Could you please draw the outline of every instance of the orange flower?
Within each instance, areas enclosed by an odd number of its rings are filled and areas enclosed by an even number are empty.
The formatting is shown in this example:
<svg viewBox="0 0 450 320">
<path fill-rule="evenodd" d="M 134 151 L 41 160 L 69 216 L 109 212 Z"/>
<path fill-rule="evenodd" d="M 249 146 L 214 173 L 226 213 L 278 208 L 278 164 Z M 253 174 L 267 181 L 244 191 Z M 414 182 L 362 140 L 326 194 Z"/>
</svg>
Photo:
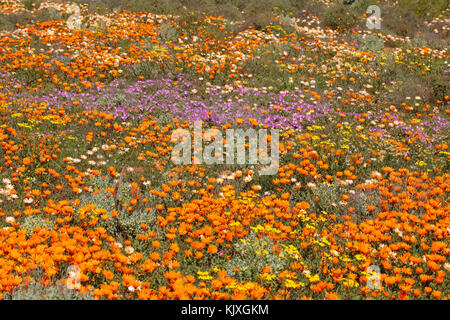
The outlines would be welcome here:
<svg viewBox="0 0 450 320">
<path fill-rule="evenodd" d="M 440 291 L 436 290 L 435 289 L 432 293 L 433 298 L 438 299 L 440 299 L 442 294 Z"/>
<path fill-rule="evenodd" d="M 265 273 L 270 273 L 271 272 L 271 268 L 267 266 L 266 266 L 262 268 L 262 271 Z"/>
<path fill-rule="evenodd" d="M 332 292 L 326 294 L 326 299 L 329 300 L 340 300 L 340 296 L 336 293 Z"/>
<path fill-rule="evenodd" d="M 221 281 L 219 280 L 213 280 L 212 279 L 211 284 L 214 289 L 214 290 L 218 290 L 222 288 L 223 285 Z"/>
<path fill-rule="evenodd" d="M 156 249 L 160 247 L 160 242 L 156 240 L 152 242 L 152 246 Z"/>
<path fill-rule="evenodd" d="M 213 254 L 217 253 L 218 250 L 216 246 L 211 244 L 212 245 L 209 245 L 207 250 L 208 250 L 209 253 Z"/>
<path fill-rule="evenodd" d="M 160 254 L 156 252 L 152 252 L 149 256 L 151 260 L 156 261 L 160 260 Z"/>
<path fill-rule="evenodd" d="M 196 252 L 195 255 L 196 259 L 201 259 L 203 257 L 203 253 L 201 252 Z"/>
</svg>

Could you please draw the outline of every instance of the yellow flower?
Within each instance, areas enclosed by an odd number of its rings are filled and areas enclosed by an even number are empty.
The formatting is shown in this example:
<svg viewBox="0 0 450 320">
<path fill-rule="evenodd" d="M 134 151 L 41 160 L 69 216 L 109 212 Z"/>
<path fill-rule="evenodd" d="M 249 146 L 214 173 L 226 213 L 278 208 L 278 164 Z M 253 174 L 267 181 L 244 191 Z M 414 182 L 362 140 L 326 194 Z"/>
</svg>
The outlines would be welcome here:
<svg viewBox="0 0 450 320">
<path fill-rule="evenodd" d="M 260 276 L 261 279 L 269 281 L 275 278 L 277 276 L 273 274 L 263 274 L 261 275 Z"/>
<path fill-rule="evenodd" d="M 285 287 L 288 288 L 295 288 L 304 287 L 304 283 L 298 283 L 290 279 L 287 279 L 284 283 Z"/>
<path fill-rule="evenodd" d="M 362 260 L 366 260 L 366 257 L 360 254 L 359 254 L 355 255 L 355 257 L 356 259 L 361 261 Z"/>
<path fill-rule="evenodd" d="M 345 279 L 342 281 L 345 286 L 348 287 L 358 287 L 359 285 L 358 283 L 351 279 Z"/>
<path fill-rule="evenodd" d="M 310 282 L 315 283 L 319 282 L 320 280 L 319 276 L 320 275 L 316 274 L 313 276 L 309 277 Z"/>
</svg>

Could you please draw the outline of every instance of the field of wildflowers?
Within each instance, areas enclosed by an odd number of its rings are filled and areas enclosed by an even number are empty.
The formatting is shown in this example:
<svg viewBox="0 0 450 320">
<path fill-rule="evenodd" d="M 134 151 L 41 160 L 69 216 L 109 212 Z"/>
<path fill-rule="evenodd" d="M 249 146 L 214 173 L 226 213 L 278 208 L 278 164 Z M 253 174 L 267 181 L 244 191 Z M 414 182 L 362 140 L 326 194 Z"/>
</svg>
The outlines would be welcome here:
<svg viewBox="0 0 450 320">
<path fill-rule="evenodd" d="M 0 299 L 450 299 L 449 119 L 449 9 L 445 7 L 426 15 L 418 4 L 413 13 L 415 30 L 401 29 L 386 17 L 379 30 L 366 28 L 366 8 L 377 1 L 308 1 L 294 13 L 270 0 L 270 15 L 256 11 L 254 20 L 229 6 L 225 15 L 215 14 L 178 8 L 173 14 L 120 6 L 120 0 L 112 10 L 112 1 L 94 1 L 85 5 L 53 0 L 1 0 L 0 13 Z M 174 164 L 172 133 L 181 128 L 193 131 L 193 121 L 201 121 L 204 129 L 279 129 L 279 167 L 276 175 L 260 175 L 260 164 Z M 378 1 L 384 12 L 400 9 L 390 1 Z M 352 19 L 342 21 L 338 12 L 352 12 Z M 69 22 L 78 18 L 75 28 Z"/>
</svg>

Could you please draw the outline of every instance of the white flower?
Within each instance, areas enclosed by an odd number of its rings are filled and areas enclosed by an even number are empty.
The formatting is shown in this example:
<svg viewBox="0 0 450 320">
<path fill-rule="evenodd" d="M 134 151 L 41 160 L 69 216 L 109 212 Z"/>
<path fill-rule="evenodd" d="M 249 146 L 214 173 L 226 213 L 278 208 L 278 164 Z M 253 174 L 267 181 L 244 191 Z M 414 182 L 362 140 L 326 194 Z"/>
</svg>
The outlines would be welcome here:
<svg viewBox="0 0 450 320">
<path fill-rule="evenodd" d="M 14 217 L 6 217 L 5 221 L 8 223 L 14 223 L 16 221 Z"/>
<path fill-rule="evenodd" d="M 133 292 L 135 291 L 135 288 L 134 287 L 130 285 L 128 288 L 128 291 Z"/>
<path fill-rule="evenodd" d="M 377 171 L 373 171 L 372 174 L 374 176 L 380 178 L 382 178 L 382 174 Z M 376 159 L 371 159 L 372 161 L 376 161 Z"/>
<path fill-rule="evenodd" d="M 235 173 L 233 173 L 225 178 L 228 180 L 234 180 L 235 178 Z"/>
<path fill-rule="evenodd" d="M 29 199 L 25 198 L 23 201 L 24 203 L 29 204 L 33 202 L 35 200 L 32 198 L 27 198 Z"/>
<path fill-rule="evenodd" d="M 130 246 L 126 246 L 128 247 L 125 247 L 125 252 L 128 254 L 132 254 L 134 252 L 134 248 Z"/>
</svg>

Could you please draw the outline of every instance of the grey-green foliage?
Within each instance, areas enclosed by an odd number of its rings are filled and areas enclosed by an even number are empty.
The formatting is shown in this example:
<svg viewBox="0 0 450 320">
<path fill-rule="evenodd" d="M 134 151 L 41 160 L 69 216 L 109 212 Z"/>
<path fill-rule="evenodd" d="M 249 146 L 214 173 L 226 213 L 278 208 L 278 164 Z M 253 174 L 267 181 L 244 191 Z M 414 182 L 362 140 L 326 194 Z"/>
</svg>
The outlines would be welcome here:
<svg viewBox="0 0 450 320">
<path fill-rule="evenodd" d="M 149 12 L 155 14 L 171 14 L 176 13 L 181 6 L 180 2 L 177 0 L 122 0 L 122 8 L 135 12 Z"/>
<path fill-rule="evenodd" d="M 276 274 L 286 269 L 288 265 L 288 261 L 284 258 L 277 254 L 271 253 L 274 245 L 272 240 L 266 237 L 258 238 L 255 232 L 251 231 L 249 235 L 234 244 L 234 249 L 238 252 L 229 259 L 225 265 L 225 269 L 231 276 L 235 275 L 247 280 L 250 279 L 258 280 L 254 278 L 261 272 L 263 266 L 267 266 L 271 268 L 272 272 Z M 239 268 L 241 270 L 237 275 L 234 270 L 235 268 Z"/>
<path fill-rule="evenodd" d="M 379 190 L 375 189 L 376 190 L 364 190 L 356 192 L 351 198 L 353 205 L 356 209 L 357 217 L 359 221 L 367 219 L 371 219 L 375 218 L 380 211 L 381 207 L 380 201 L 381 197 Z M 368 210 L 368 205 L 373 205 L 377 208 L 372 212 Z"/>
<path fill-rule="evenodd" d="M 43 1 L 44 0 L 23 0 L 22 3 L 23 4 L 25 9 L 29 10 L 38 9 Z"/>
<path fill-rule="evenodd" d="M 96 194 L 83 194 L 80 198 L 80 207 L 84 206 L 88 204 L 94 204 L 98 208 L 102 208 L 107 210 L 108 213 L 115 209 L 114 197 L 110 196 L 108 198 L 104 189 L 114 187 L 113 182 L 109 179 L 104 179 L 101 177 L 97 176 L 91 181 L 91 185 L 94 190 L 102 190 Z M 122 184 L 120 190 L 119 194 L 123 196 L 128 192 L 130 192 L 130 187 L 125 184 Z"/>
<path fill-rule="evenodd" d="M 338 219 L 342 218 L 342 215 L 347 213 L 339 203 L 342 199 L 340 195 L 347 192 L 344 190 L 345 186 L 341 186 L 337 183 L 332 184 L 326 183 L 318 183 L 315 188 L 311 188 L 313 195 L 319 199 L 318 202 L 319 206 L 328 213 L 333 214 L 338 214 Z M 350 199 L 349 201 L 355 209 L 356 217 L 358 219 L 369 219 L 374 218 L 380 209 L 380 195 L 378 190 L 364 190 L 350 195 Z M 367 209 L 369 205 L 373 205 L 378 208 L 372 213 Z"/>
<path fill-rule="evenodd" d="M 153 79 L 157 77 L 160 73 L 160 69 L 156 66 L 154 61 L 151 61 L 147 59 L 140 62 L 142 63 L 133 64 L 128 67 L 124 68 L 124 75 L 126 78 L 135 80 L 139 77 L 142 76 L 145 78 L 149 79 Z"/>
<path fill-rule="evenodd" d="M 2 13 L 1 15 L 0 13 L 0 31 L 5 30 L 13 30 L 15 25 L 14 24 L 11 20 L 10 17 L 13 15 L 7 15 Z"/>
<path fill-rule="evenodd" d="M 281 14 L 277 17 L 279 17 L 281 24 L 288 26 L 292 26 L 294 22 L 292 18 L 288 15 L 284 14 Z"/>
<path fill-rule="evenodd" d="M 164 112 L 164 111 L 160 109 L 156 109 L 152 114 L 154 118 L 157 122 L 159 126 L 166 126 L 172 123 L 173 123 L 174 116 L 170 113 Z"/>
<path fill-rule="evenodd" d="M 54 225 L 55 225 L 54 221 L 48 219 L 44 219 L 42 216 L 34 215 L 29 215 L 31 216 L 26 216 L 21 224 L 21 227 L 26 230 L 28 235 L 32 234 L 35 227 L 39 227 L 46 230 L 52 230 Z"/>
<path fill-rule="evenodd" d="M 100 177 L 96 177 L 91 181 L 93 190 L 102 190 L 96 194 L 83 194 L 80 198 L 80 204 L 78 208 L 80 208 L 89 204 L 93 204 L 98 209 L 102 208 L 106 210 L 110 218 L 105 221 L 99 219 L 99 225 L 105 228 L 109 234 L 113 236 L 117 236 L 118 232 L 117 222 L 111 215 L 111 211 L 115 210 L 115 202 L 113 197 L 111 194 L 108 198 L 105 189 L 109 187 L 113 187 L 113 182 L 109 179 L 103 179 Z M 122 184 L 120 190 L 119 194 L 125 195 L 128 192 L 129 195 L 129 189 L 126 184 Z"/>
<path fill-rule="evenodd" d="M 383 50 L 384 48 L 384 40 L 381 38 L 375 35 L 371 34 L 368 35 L 364 37 L 361 37 L 361 40 L 360 40 L 364 46 L 364 47 L 373 52 L 377 52 Z"/>
<path fill-rule="evenodd" d="M 67 288 L 61 279 L 51 279 L 51 285 L 44 285 L 42 282 L 44 271 L 39 267 L 32 271 L 30 275 L 32 279 L 29 283 L 21 285 L 10 292 L 4 294 L 3 298 L 6 300 L 95 300 L 91 291 L 86 293 L 81 293 L 74 289 Z"/>
<path fill-rule="evenodd" d="M 318 205 L 324 210 L 331 213 L 335 213 L 335 212 L 339 206 L 339 201 L 342 200 L 340 196 L 341 192 L 340 187 L 337 183 L 332 184 L 326 183 L 317 183 L 316 187 L 310 189 L 312 190 L 313 196 L 318 198 Z"/>
<path fill-rule="evenodd" d="M 66 288 L 64 285 L 58 282 L 54 286 L 44 285 L 37 282 L 31 284 L 26 287 L 22 286 L 19 288 L 14 290 L 10 293 L 6 293 L 4 297 L 5 300 L 95 300 L 92 294 L 85 294 L 81 293 L 76 290 Z"/>
<path fill-rule="evenodd" d="M 353 10 L 359 14 L 366 12 L 367 8 L 371 5 L 377 5 L 377 0 L 356 0 L 352 2 L 350 6 Z M 344 1 L 346 0 L 342 0 Z"/>
<path fill-rule="evenodd" d="M 340 4 L 334 5 L 327 8 L 324 13 L 321 21 L 322 21 L 324 25 L 329 27 L 333 29 L 349 29 L 353 27 L 357 23 L 358 19 L 354 12 L 348 8 L 349 7 L 345 5 Z"/>
<path fill-rule="evenodd" d="M 141 231 L 140 226 L 145 223 L 151 227 L 156 225 L 156 216 L 154 211 L 148 212 L 144 210 L 140 210 L 129 212 L 121 207 L 119 215 L 115 218 L 111 216 L 111 211 L 116 209 L 113 195 L 107 196 L 105 189 L 109 187 L 114 187 L 114 182 L 109 179 L 104 179 L 97 176 L 92 180 L 91 184 L 93 189 L 101 190 L 98 194 L 82 195 L 80 198 L 80 203 L 79 208 L 89 204 L 94 204 L 98 208 L 106 209 L 108 217 L 110 218 L 105 221 L 101 219 L 99 221 L 99 225 L 105 228 L 109 234 L 115 237 L 119 236 L 124 238 L 131 239 L 138 235 Z M 131 188 L 129 183 L 122 181 L 119 188 L 118 197 L 120 203 L 127 203 L 131 196 Z"/>
<path fill-rule="evenodd" d="M 121 213 L 116 219 L 119 227 L 119 231 L 123 234 L 121 235 L 129 240 L 130 240 L 137 236 L 138 234 L 142 233 L 141 224 L 147 224 L 151 228 L 156 227 L 157 223 L 156 215 L 154 210 L 149 212 L 143 210 L 130 212 L 126 211 Z"/>
<path fill-rule="evenodd" d="M 126 103 L 127 102 L 127 98 L 125 94 L 121 93 L 117 93 L 112 99 L 103 96 L 98 99 L 98 103 L 103 106 L 110 105 L 120 106 Z"/>
<path fill-rule="evenodd" d="M 356 0 L 339 0 L 339 3 L 343 5 L 352 5 L 354 4 Z"/>
<path fill-rule="evenodd" d="M 178 30 L 169 23 L 167 23 L 163 22 L 157 29 L 156 32 L 159 33 L 160 37 L 164 40 L 169 41 L 177 41 L 178 39 L 179 33 L 178 35 Z"/>
<path fill-rule="evenodd" d="M 39 21 L 50 21 L 61 20 L 63 17 L 61 13 L 56 9 L 51 7 L 47 7 L 42 9 L 36 14 L 36 20 Z"/>
<path fill-rule="evenodd" d="M 422 38 L 413 38 L 407 42 L 407 46 L 409 46 L 415 48 L 419 48 L 428 45 L 426 40 Z"/>
</svg>

